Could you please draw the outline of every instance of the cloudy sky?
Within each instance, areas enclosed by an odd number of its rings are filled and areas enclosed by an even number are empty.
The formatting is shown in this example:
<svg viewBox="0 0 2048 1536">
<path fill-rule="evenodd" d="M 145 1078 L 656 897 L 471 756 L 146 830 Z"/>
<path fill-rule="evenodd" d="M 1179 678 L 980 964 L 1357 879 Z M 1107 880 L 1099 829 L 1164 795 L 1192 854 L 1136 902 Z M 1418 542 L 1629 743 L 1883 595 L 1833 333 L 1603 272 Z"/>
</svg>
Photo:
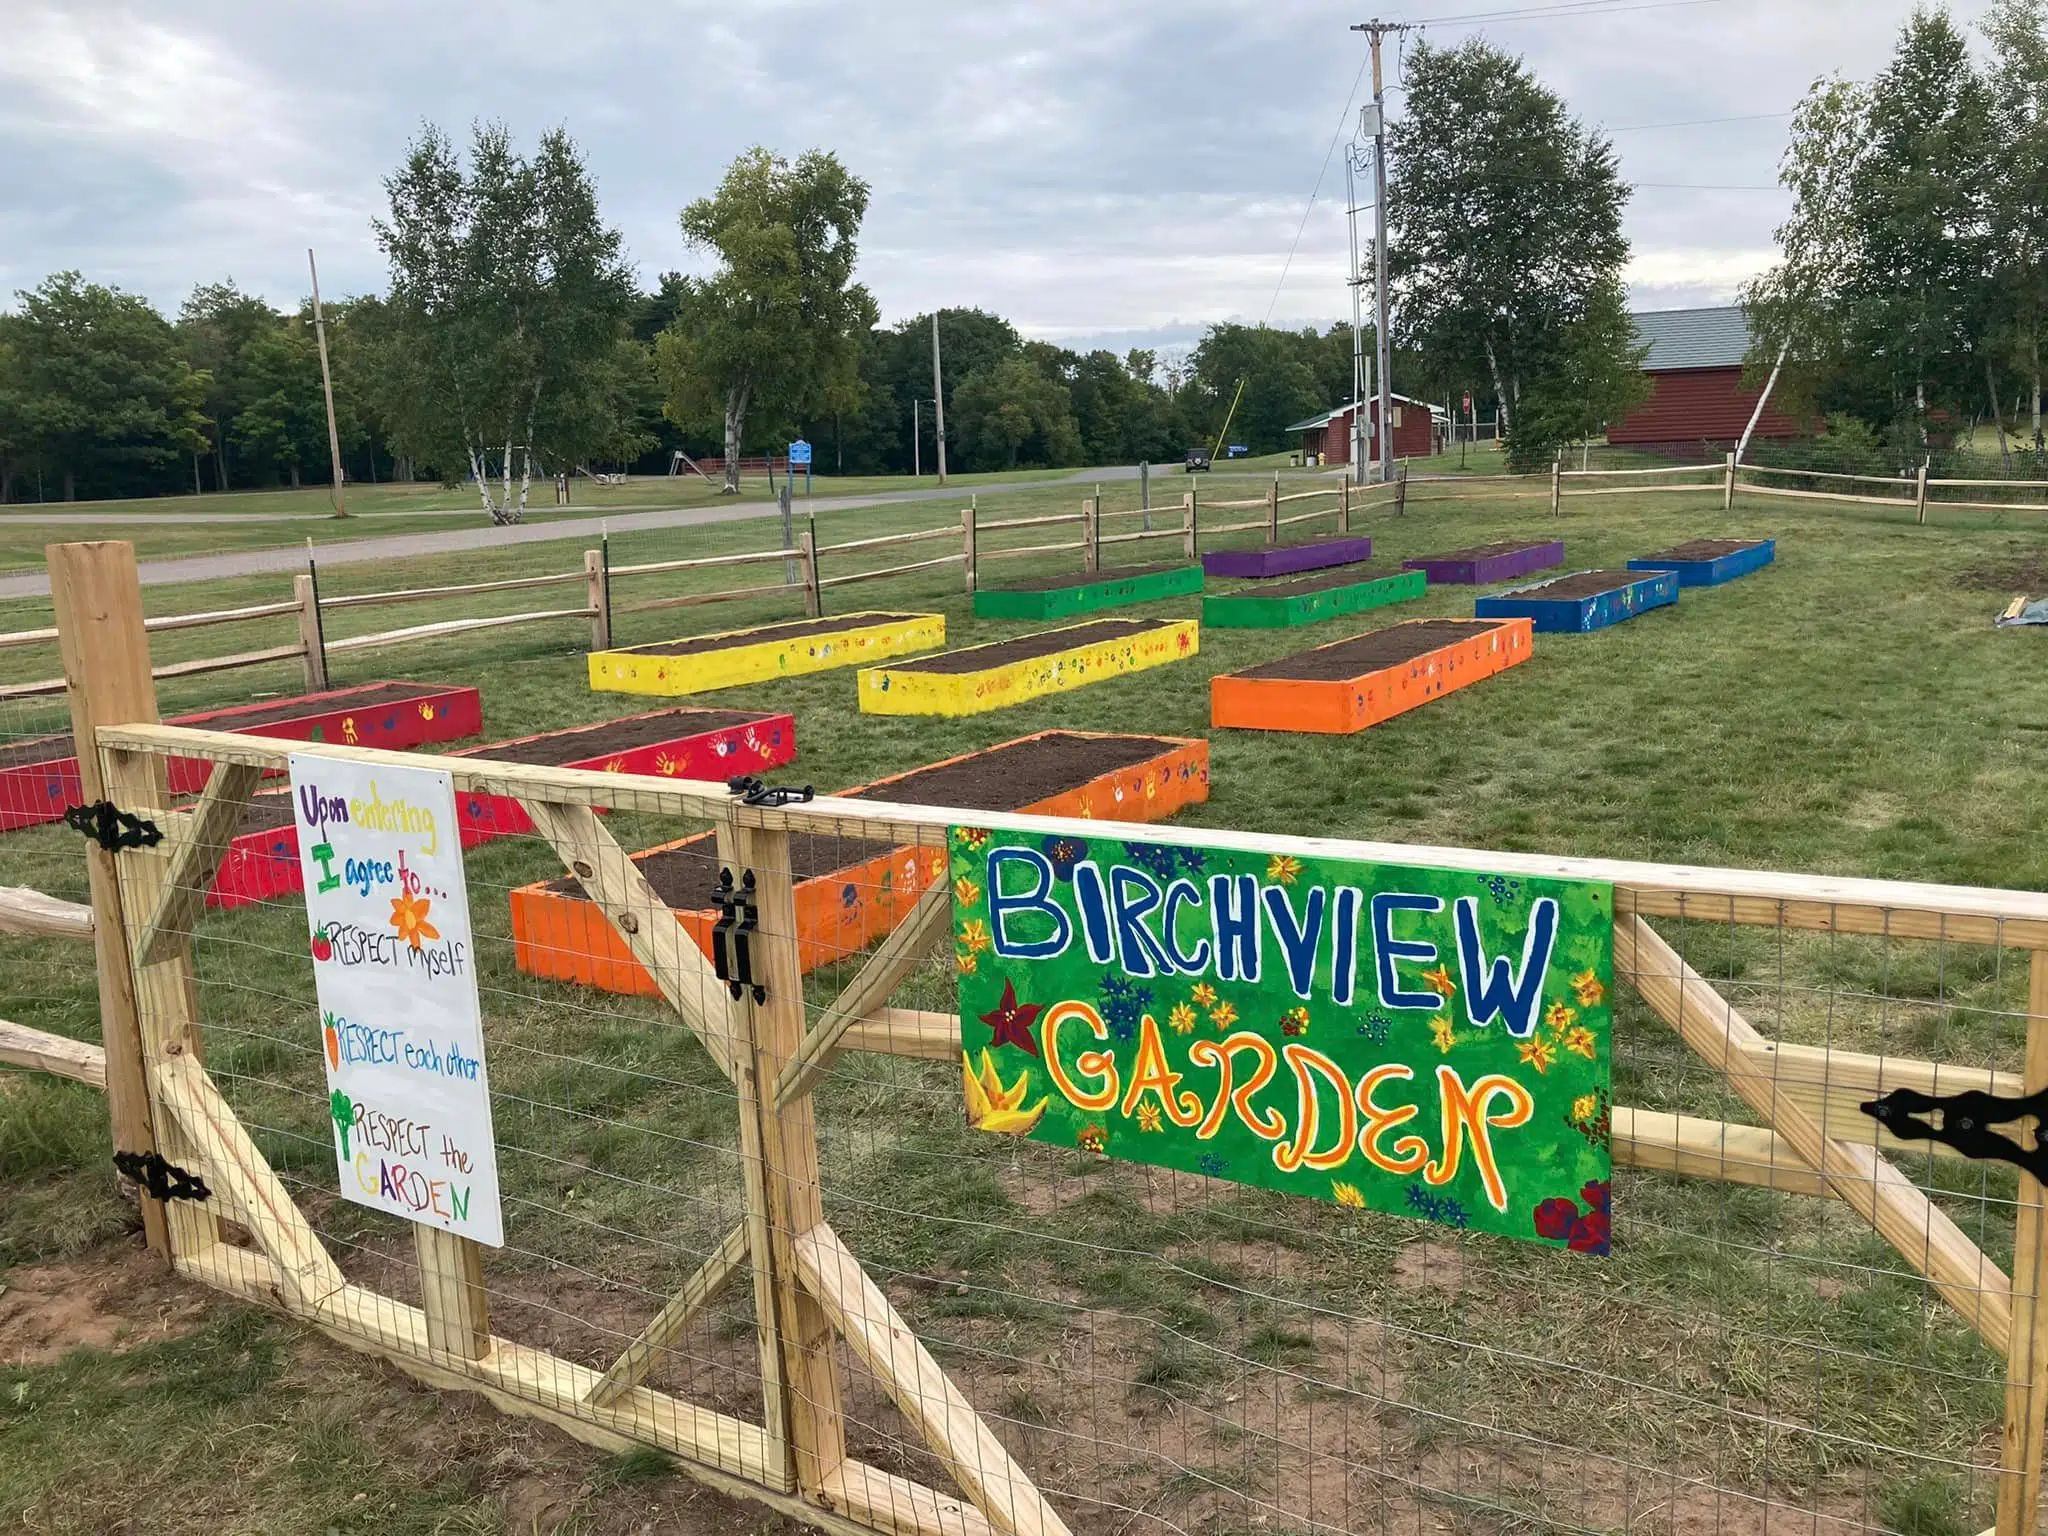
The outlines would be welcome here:
<svg viewBox="0 0 2048 1536">
<path fill-rule="evenodd" d="M 70 266 L 174 308 L 195 283 L 228 276 L 287 305 L 305 291 L 304 248 L 318 247 L 324 293 L 378 289 L 383 268 L 369 231 L 387 174 L 424 118 L 461 132 L 477 118 L 504 118 L 523 141 L 559 122 L 578 139 L 645 278 L 691 264 L 675 216 L 746 145 L 836 149 L 875 189 L 862 244 L 862 274 L 891 320 L 939 305 L 980 305 L 1050 339 L 1173 342 L 1218 319 L 1330 320 L 1346 312 L 1342 160 L 1324 161 L 1365 53 L 1346 25 L 1373 12 L 1323 0 L 654 0 L 326 0 L 318 6 L 268 0 L 0 0 L 0 292 Z M 1881 65 L 1912 0 L 1593 0 L 1605 14 L 1558 13 L 1556 0 L 1412 0 L 1376 14 L 1425 23 L 1434 43 L 1479 32 L 1516 51 L 1586 120 L 1611 130 L 1631 182 L 1632 295 L 1639 308 L 1717 302 L 1765 263 L 1786 199 L 1773 187 L 1789 111 L 1813 77 L 1836 70 L 1866 76 Z"/>
</svg>

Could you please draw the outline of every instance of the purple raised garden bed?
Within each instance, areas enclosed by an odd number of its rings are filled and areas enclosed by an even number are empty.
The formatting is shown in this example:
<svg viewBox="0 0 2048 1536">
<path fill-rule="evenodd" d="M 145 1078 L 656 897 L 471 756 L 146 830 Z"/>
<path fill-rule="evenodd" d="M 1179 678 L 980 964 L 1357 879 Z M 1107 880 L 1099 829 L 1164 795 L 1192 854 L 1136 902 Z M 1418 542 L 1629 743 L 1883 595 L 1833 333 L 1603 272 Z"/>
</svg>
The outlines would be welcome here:
<svg viewBox="0 0 2048 1536">
<path fill-rule="evenodd" d="M 1290 546 L 1271 546 L 1249 550 L 1217 550 L 1202 554 L 1203 571 L 1210 576 L 1254 579 L 1281 576 L 1363 562 L 1372 556 L 1372 539 L 1368 536 L 1337 535 Z"/>
<path fill-rule="evenodd" d="M 1443 584 L 1480 585 L 1502 581 L 1563 564 L 1565 551 L 1563 541 L 1501 542 L 1405 561 L 1405 568 L 1423 570 L 1432 586 Z"/>
</svg>

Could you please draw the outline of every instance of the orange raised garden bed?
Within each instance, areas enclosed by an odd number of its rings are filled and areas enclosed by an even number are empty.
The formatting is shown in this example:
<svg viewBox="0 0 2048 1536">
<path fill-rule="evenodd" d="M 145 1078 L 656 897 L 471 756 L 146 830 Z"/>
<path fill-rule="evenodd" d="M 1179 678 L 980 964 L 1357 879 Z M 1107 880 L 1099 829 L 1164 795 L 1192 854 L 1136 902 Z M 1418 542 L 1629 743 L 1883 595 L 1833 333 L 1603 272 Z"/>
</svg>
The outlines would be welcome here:
<svg viewBox="0 0 2048 1536">
<path fill-rule="evenodd" d="M 842 797 L 909 804 L 1146 822 L 1160 820 L 1208 797 L 1208 742 L 1187 738 L 1049 731 L 953 758 L 845 792 Z M 792 834 L 800 963 L 805 971 L 859 951 L 883 937 L 905 917 L 946 859 L 942 850 L 889 845 L 885 842 L 800 833 Z M 510 898 L 516 966 L 524 973 L 630 995 L 654 995 L 654 982 L 574 879 L 566 877 L 514 889 Z M 636 863 L 699 946 L 707 950 L 715 913 L 708 904 L 718 869 L 714 838 L 707 832 L 632 855 Z"/>
<path fill-rule="evenodd" d="M 1379 629 L 1212 679 L 1212 724 L 1221 727 L 1333 734 L 1354 733 L 1527 660 L 1532 653 L 1531 620 L 1519 618 L 1500 620 L 1416 620 Z"/>
</svg>

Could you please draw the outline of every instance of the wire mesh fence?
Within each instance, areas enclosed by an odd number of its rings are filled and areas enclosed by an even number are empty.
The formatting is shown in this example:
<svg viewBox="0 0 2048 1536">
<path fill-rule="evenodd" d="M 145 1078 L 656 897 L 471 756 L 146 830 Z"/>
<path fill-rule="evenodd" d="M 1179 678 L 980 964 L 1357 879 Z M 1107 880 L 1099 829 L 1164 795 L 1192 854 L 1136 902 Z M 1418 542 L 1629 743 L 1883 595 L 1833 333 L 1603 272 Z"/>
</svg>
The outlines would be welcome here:
<svg viewBox="0 0 2048 1536">
<path fill-rule="evenodd" d="M 541 829 L 479 838 L 466 859 L 507 1241 L 479 1257 L 479 1309 L 497 1343 L 464 1368 L 593 1431 L 645 1440 L 777 1492 L 775 1466 L 846 1518 L 875 1529 L 1162 1530 L 1980 1530 L 1998 1503 L 2018 1191 L 2012 1167 L 1894 1141 L 1857 1104 L 1892 1086 L 2017 1090 L 2023 1071 L 2033 953 L 1973 907 L 1915 887 L 1765 906 L 1672 897 L 1620 905 L 1612 1098 L 1587 1112 L 1614 1139 L 1615 1179 L 1582 1198 L 1612 1226 L 1606 1259 L 1472 1232 L 1458 1203 L 1423 1191 L 1403 1215 L 1363 1211 L 974 1130 L 964 1115 L 957 986 L 968 959 L 946 916 L 944 822 L 977 817 L 1053 834 L 1077 826 L 1132 836 L 1195 798 L 1174 742 L 1096 736 L 1032 749 L 830 803 L 740 816 L 686 783 L 594 819 L 649 884 L 577 862 L 545 806 L 608 798 L 470 759 L 439 759 L 468 801 L 518 794 Z M 409 1224 L 339 1198 L 304 900 L 289 890 L 206 914 L 191 930 L 194 1013 L 211 1082 L 348 1288 L 304 1309 L 333 1333 L 444 1368 L 375 1298 L 431 1312 L 435 1278 Z M 704 969 L 719 869 L 751 870 L 760 893 L 753 941 L 768 1000 L 734 999 Z M 1882 1236 L 1861 1211 L 1851 1169 L 1823 1179 L 1788 1128 L 1801 1113 L 1843 1148 L 1891 1163 Z M 689 941 L 671 966 L 635 942 L 591 966 L 594 926 L 536 919 L 533 892 L 564 908 L 595 907 L 616 936 L 673 924 Z M 236 1220 L 222 1207 L 224 1249 L 275 1256 L 275 1238 Z M 1326 1026 L 1383 1041 L 1390 1021 L 1362 1012 Z M 1700 1041 L 1703 1028 L 1748 1069 L 1748 1093 Z M 279 792 L 268 778 L 243 797 L 238 826 Z M 1950 1259 L 1980 1250 L 1981 1265 L 1959 1281 Z M 1085 821 L 1014 820 L 1044 806 Z M 341 1051 L 403 1048 L 358 1038 Z"/>
</svg>

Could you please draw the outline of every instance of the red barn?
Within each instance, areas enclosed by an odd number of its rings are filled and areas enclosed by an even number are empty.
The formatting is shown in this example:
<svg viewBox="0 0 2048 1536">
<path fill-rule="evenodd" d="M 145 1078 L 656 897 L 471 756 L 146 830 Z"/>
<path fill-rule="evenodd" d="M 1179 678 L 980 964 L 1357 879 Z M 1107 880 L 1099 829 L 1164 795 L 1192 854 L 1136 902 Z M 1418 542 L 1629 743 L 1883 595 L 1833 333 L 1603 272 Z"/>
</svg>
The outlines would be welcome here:
<svg viewBox="0 0 2048 1536">
<path fill-rule="evenodd" d="M 1288 433 L 1302 433 L 1304 464 L 1340 465 L 1350 463 L 1353 406 L 1348 403 L 1285 428 Z M 1392 396 L 1393 442 L 1395 456 L 1402 459 L 1427 457 L 1439 450 L 1435 423 L 1436 407 L 1397 393 Z M 1378 424 L 1378 400 L 1368 400 L 1368 422 Z M 1376 458 L 1375 445 L 1368 431 L 1367 459 Z"/>
<path fill-rule="evenodd" d="M 1608 443 L 1698 455 L 1704 443 L 1724 451 L 1741 439 L 1760 394 L 1743 383 L 1743 364 L 1751 336 L 1740 306 L 1719 307 L 1641 312 L 1632 315 L 1639 344 L 1649 347 L 1642 366 L 1651 383 L 1650 397 L 1620 421 L 1608 423 Z M 1757 423 L 1755 438 L 1783 438 L 1803 435 L 1800 420 L 1767 408 Z"/>
</svg>

